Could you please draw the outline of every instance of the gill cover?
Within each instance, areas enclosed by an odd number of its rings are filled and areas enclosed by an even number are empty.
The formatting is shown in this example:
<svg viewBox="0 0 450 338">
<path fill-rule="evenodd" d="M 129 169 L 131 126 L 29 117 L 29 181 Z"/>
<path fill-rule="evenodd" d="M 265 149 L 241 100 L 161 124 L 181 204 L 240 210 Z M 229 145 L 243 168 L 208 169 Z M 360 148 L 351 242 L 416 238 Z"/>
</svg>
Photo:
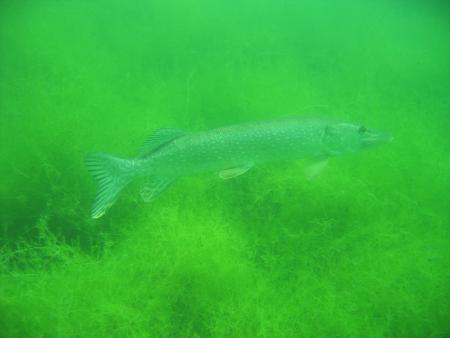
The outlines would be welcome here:
<svg viewBox="0 0 450 338">
<path fill-rule="evenodd" d="M 324 133 L 324 143 L 327 153 L 333 156 L 348 153 L 352 153 L 361 150 L 361 134 L 364 129 L 361 129 L 362 126 L 357 125 L 349 123 L 335 123 L 335 124 L 326 125 Z"/>
</svg>

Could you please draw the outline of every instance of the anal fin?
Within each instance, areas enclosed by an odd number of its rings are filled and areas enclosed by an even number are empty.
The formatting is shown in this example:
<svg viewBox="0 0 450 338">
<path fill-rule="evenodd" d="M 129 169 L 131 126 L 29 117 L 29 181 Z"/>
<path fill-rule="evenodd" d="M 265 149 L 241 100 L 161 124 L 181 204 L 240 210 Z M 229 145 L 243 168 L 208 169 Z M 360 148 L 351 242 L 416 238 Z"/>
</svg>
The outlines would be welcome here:
<svg viewBox="0 0 450 338">
<path fill-rule="evenodd" d="M 151 202 L 175 180 L 171 177 L 151 176 L 145 179 L 147 180 L 141 185 L 140 194 L 144 202 Z"/>
</svg>

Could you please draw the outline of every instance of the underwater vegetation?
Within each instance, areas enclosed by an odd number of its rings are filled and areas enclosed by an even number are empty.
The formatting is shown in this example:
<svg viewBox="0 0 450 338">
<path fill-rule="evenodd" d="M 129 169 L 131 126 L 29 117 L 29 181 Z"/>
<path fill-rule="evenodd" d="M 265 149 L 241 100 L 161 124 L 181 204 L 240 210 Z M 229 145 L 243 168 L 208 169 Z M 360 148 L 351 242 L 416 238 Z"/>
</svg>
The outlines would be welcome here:
<svg viewBox="0 0 450 338">
<path fill-rule="evenodd" d="M 445 1 L 254 1 L 96 1 L 6 0 L 0 6 L 0 337 L 450 337 L 450 197 L 450 137 L 450 7 Z M 216 174 L 183 178 L 149 205 L 140 201 L 138 180 L 124 189 L 118 203 L 99 219 L 89 217 L 96 187 L 84 165 L 85 155 L 91 151 L 108 152 L 132 159 L 152 130 L 169 127 L 195 131 L 241 123 L 295 116 L 322 116 L 361 123 L 393 134 L 393 142 L 364 152 L 333 158 L 322 174 L 311 181 L 305 175 L 306 161 L 278 162 L 257 166 L 244 175 L 223 182 Z"/>
</svg>

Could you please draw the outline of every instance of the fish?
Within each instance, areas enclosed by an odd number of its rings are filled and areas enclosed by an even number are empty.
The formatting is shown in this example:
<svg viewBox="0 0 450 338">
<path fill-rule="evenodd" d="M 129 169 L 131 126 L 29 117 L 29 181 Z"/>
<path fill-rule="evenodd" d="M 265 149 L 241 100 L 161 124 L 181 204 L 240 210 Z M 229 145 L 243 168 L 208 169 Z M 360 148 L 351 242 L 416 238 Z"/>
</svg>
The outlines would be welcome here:
<svg viewBox="0 0 450 338">
<path fill-rule="evenodd" d="M 95 219 L 102 217 L 117 200 L 120 193 L 130 182 L 139 177 L 145 178 L 140 190 L 140 195 L 145 202 L 151 202 L 165 190 L 176 180 L 181 177 L 207 173 L 215 173 L 222 179 L 227 180 L 243 175 L 257 165 L 275 161 L 307 159 L 314 161 L 307 173 L 308 179 L 312 179 L 323 169 L 330 158 L 359 151 L 386 143 L 394 138 L 388 133 L 367 128 L 364 125 L 326 118 L 311 118 L 295 117 L 286 119 L 239 124 L 195 132 L 189 132 L 172 128 L 164 128 L 154 131 L 143 144 L 135 158 L 120 158 L 104 153 L 88 154 L 85 159 L 86 167 L 98 183 L 98 191 L 91 212 L 91 217 Z"/>
</svg>

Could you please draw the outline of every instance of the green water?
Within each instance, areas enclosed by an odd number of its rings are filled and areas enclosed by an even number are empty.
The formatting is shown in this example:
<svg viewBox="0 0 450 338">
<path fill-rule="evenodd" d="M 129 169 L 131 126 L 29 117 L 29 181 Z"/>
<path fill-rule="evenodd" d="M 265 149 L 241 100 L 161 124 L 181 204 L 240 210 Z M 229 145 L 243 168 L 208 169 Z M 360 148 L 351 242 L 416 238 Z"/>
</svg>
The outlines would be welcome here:
<svg viewBox="0 0 450 338">
<path fill-rule="evenodd" d="M 450 337 L 450 196 L 450 5 L 445 1 L 201 0 L 138 0 L 134 1 L 104 0 L 1 0 L 0 13 L 0 337 Z M 357 122 L 394 134 L 394 142 L 359 154 L 332 159 L 324 172 L 311 182 L 305 178 L 303 161 L 262 165 L 233 180 L 223 181 L 213 174 L 181 179 L 150 205 L 140 201 L 138 183 L 130 185 L 103 219 L 93 220 L 88 217 L 97 187 L 82 163 L 86 152 L 99 151 L 132 157 L 151 131 L 163 127 L 195 130 L 295 115 L 324 116 Z"/>
</svg>

